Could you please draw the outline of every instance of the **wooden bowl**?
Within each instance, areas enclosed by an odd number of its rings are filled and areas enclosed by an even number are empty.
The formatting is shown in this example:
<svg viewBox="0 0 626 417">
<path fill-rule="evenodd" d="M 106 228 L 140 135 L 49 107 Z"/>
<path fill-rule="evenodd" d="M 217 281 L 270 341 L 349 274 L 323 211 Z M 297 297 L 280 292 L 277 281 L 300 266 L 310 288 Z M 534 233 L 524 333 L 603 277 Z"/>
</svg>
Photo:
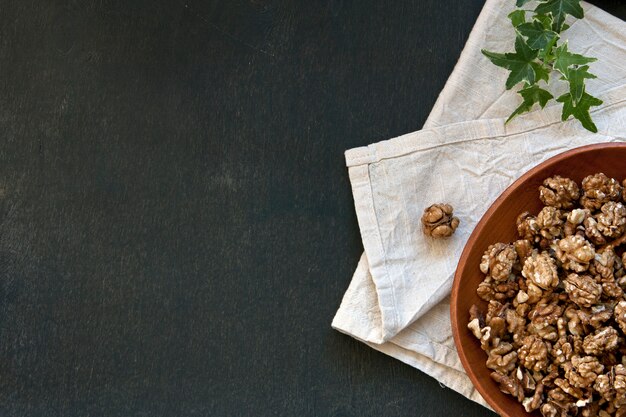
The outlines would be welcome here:
<svg viewBox="0 0 626 417">
<path fill-rule="evenodd" d="M 574 149 L 558 155 L 533 168 L 518 179 L 498 197 L 484 215 L 473 231 L 463 251 L 455 274 L 451 297 L 451 321 L 453 334 L 462 364 L 477 390 L 496 412 L 505 417 L 528 417 L 529 413 L 512 397 L 501 392 L 496 383 L 489 377 L 491 371 L 486 367 L 487 354 L 481 349 L 478 341 L 467 328 L 470 307 L 475 304 L 486 312 L 486 303 L 477 296 L 476 289 L 484 277 L 479 268 L 481 257 L 488 246 L 497 242 L 511 242 L 518 239 L 515 222 L 517 216 L 526 210 L 536 215 L 542 207 L 538 190 L 544 179 L 557 174 L 575 180 L 579 185 L 585 176 L 600 172 L 622 181 L 626 176 L 626 143 L 608 143 L 587 146 Z M 537 411 L 529 415 L 540 416 Z"/>
</svg>

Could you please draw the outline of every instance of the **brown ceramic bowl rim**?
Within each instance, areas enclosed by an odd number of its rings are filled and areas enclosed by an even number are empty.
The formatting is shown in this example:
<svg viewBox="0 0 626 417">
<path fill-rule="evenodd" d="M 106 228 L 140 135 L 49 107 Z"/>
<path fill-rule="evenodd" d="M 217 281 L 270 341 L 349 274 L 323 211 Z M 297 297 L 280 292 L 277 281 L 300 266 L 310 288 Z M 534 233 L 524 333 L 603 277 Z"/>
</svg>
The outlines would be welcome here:
<svg viewBox="0 0 626 417">
<path fill-rule="evenodd" d="M 491 397 L 483 388 L 469 363 L 466 353 L 462 348 L 460 330 L 461 328 L 465 329 L 465 324 L 458 323 L 456 319 L 461 276 L 463 271 L 458 267 L 466 264 L 471 248 L 475 245 L 477 240 L 483 229 L 485 224 L 500 205 L 511 193 L 539 171 L 558 163 L 575 155 L 579 154 L 592 150 L 607 148 L 619 148 L 626 147 L 626 143 L 620 142 L 608 142 L 583 146 L 566 151 L 548 159 L 532 168 L 520 177 L 502 192 L 485 213 L 477 224 L 465 245 L 457 266 L 451 291 L 450 312 L 453 336 L 461 362 L 466 372 L 476 389 L 492 408 L 499 414 L 505 416 L 509 413 Z"/>
</svg>

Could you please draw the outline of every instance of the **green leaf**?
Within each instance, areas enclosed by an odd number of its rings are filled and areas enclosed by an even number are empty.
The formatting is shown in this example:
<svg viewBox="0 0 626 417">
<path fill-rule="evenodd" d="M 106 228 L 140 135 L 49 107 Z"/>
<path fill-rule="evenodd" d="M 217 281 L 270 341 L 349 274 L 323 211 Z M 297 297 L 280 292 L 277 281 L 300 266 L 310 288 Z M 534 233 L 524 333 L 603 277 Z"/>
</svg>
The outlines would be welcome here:
<svg viewBox="0 0 626 417">
<path fill-rule="evenodd" d="M 557 101 L 563 104 L 562 117 L 563 122 L 572 116 L 581 122 L 582 126 L 592 132 L 597 132 L 597 128 L 591 119 L 590 108 L 602 104 L 601 100 L 586 93 L 586 80 L 596 78 L 589 70 L 589 64 L 597 59 L 569 52 L 567 42 L 559 46 L 560 33 L 568 29 L 569 16 L 576 18 L 584 18 L 584 11 L 580 4 L 581 0 L 534 0 L 516 0 L 517 9 L 507 15 L 516 31 L 515 52 L 499 53 L 482 50 L 482 52 L 494 65 L 502 67 L 510 71 L 505 84 L 507 90 L 520 83 L 524 84 L 518 92 L 522 98 L 522 102 L 507 119 L 507 123 L 518 115 L 532 110 L 536 103 L 542 108 L 553 98 L 552 94 L 538 85 L 540 81 L 550 82 L 550 76 L 553 71 L 558 71 L 561 75 L 561 80 L 568 82 L 569 92 L 559 97 Z M 521 8 L 529 3 L 532 3 L 535 11 Z M 532 19 L 527 22 L 527 14 L 532 12 Z"/>
<path fill-rule="evenodd" d="M 571 94 L 567 93 L 559 97 L 556 101 L 563 103 L 562 121 L 566 120 L 571 116 L 579 120 L 584 128 L 594 133 L 597 133 L 597 128 L 591 118 L 589 111 L 590 107 L 602 105 L 602 101 L 584 92 L 581 98 L 577 104 L 575 104 Z"/>
<path fill-rule="evenodd" d="M 579 103 L 585 91 L 585 79 L 593 79 L 597 78 L 595 75 L 588 72 L 589 66 L 584 66 L 576 68 L 569 68 L 567 77 L 563 77 L 569 82 L 570 91 L 574 104 Z"/>
<path fill-rule="evenodd" d="M 534 11 L 539 14 L 546 14 L 551 13 L 554 19 L 553 28 L 556 32 L 560 33 L 567 15 L 571 15 L 576 18 L 584 18 L 584 12 L 580 4 L 580 0 L 548 0 L 547 2 L 539 4 Z"/>
<path fill-rule="evenodd" d="M 507 123 L 515 117 L 520 114 L 530 111 L 535 103 L 539 103 L 539 104 L 543 109 L 549 100 L 553 98 L 552 94 L 546 90 L 541 88 L 536 85 L 532 85 L 524 88 L 519 91 L 519 94 L 522 96 L 523 100 L 522 104 L 510 115 L 506 122 Z"/>
<path fill-rule="evenodd" d="M 543 65 L 542 63 L 533 62 L 530 64 L 535 72 L 535 76 L 536 82 L 543 80 L 547 83 L 549 80 L 550 69 Z"/>
<path fill-rule="evenodd" d="M 554 38 L 546 45 L 545 45 L 543 49 L 539 50 L 539 52 L 538 56 L 540 60 L 547 63 L 547 62 L 552 60 L 553 58 L 552 53 L 554 46 L 559 38 L 558 36 Z"/>
<path fill-rule="evenodd" d="M 554 52 L 555 60 L 554 64 L 554 68 L 558 71 L 564 76 L 567 77 L 568 73 L 568 68 L 573 65 L 582 65 L 596 61 L 596 58 L 586 57 L 582 55 L 568 52 L 568 49 L 567 42 L 555 48 Z"/>
<path fill-rule="evenodd" d="M 511 21 L 513 26 L 516 27 L 524 23 L 525 23 L 525 16 L 526 12 L 523 10 L 515 10 L 508 15 L 508 17 Z"/>
<path fill-rule="evenodd" d="M 544 29 L 548 30 L 552 30 L 553 20 L 552 15 L 548 14 L 548 15 L 537 14 L 533 16 L 533 20 L 540 22 L 544 28 Z"/>
<path fill-rule="evenodd" d="M 540 21 L 532 21 L 534 22 L 524 23 L 518 26 L 517 27 L 518 32 L 523 36 L 527 38 L 527 45 L 533 49 L 541 50 L 548 45 L 554 42 L 558 35 L 557 33 L 551 30 L 546 30 Z"/>
<path fill-rule="evenodd" d="M 531 49 L 526 43 L 521 36 L 517 36 L 515 44 L 515 53 L 509 53 L 501 54 L 482 50 L 483 54 L 490 59 L 493 64 L 507 69 L 511 71 L 505 85 L 507 90 L 520 82 L 524 81 L 531 85 L 535 83 L 536 77 L 535 69 L 532 64 L 537 57 L 538 51 Z"/>
</svg>

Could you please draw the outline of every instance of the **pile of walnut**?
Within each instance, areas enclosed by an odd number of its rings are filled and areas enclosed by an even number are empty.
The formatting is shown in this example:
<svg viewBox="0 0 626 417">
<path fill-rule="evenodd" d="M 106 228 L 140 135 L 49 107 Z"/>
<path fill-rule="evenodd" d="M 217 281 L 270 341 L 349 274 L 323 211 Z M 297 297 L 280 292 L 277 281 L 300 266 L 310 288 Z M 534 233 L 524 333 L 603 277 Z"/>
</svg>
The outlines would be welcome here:
<svg viewBox="0 0 626 417">
<path fill-rule="evenodd" d="M 585 177 L 581 188 L 572 180 L 558 176 L 546 179 L 539 190 L 541 200 L 546 206 L 535 216 L 525 212 L 516 219 L 520 240 L 508 244 L 500 243 L 489 246 L 482 259 L 480 269 L 487 276 L 477 289 L 478 296 L 489 303 L 486 313 L 472 305 L 468 327 L 479 340 L 488 357 L 486 364 L 502 391 L 513 396 L 522 403 L 527 412 L 538 410 L 545 416 L 626 416 L 626 273 L 624 267 L 626 256 L 621 246 L 626 242 L 626 193 L 619 182 L 602 174 Z"/>
</svg>

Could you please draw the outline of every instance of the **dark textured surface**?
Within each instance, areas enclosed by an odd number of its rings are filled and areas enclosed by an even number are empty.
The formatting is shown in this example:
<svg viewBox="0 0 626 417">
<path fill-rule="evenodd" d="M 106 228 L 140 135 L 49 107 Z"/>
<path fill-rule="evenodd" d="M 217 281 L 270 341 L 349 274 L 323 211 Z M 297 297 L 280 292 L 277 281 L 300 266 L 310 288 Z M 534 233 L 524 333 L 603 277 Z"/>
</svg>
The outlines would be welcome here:
<svg viewBox="0 0 626 417">
<path fill-rule="evenodd" d="M 454 65 L 482 5 L 483 0 L 321 1 L 112 1 L 1 0 L 0 5 L 0 411 L 1 416 L 461 416 L 488 416 L 487 412 L 419 372 L 330 329 L 330 323 L 362 250 L 342 151 L 420 128 Z M 618 0 L 594 2 L 624 18 L 626 9 Z"/>
</svg>

